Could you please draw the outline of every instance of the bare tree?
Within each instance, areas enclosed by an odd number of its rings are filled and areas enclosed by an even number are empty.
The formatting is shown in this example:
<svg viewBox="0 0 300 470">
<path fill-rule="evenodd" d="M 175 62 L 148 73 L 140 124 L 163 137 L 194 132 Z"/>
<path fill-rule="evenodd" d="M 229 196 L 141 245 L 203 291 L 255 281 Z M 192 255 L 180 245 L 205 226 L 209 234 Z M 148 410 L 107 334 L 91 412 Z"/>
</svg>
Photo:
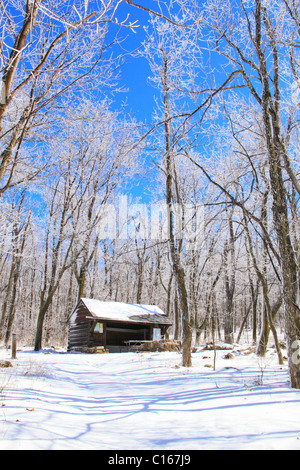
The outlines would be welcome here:
<svg viewBox="0 0 300 470">
<path fill-rule="evenodd" d="M 225 342 L 232 344 L 234 342 L 233 331 L 233 304 L 235 288 L 236 278 L 236 270 L 235 237 L 233 223 L 233 216 L 234 206 L 228 210 L 230 210 L 228 219 L 229 231 L 228 239 L 225 244 L 224 251 L 224 259 L 225 281 L 226 302 L 225 311 L 225 324 L 224 326 Z"/>
<path fill-rule="evenodd" d="M 44 319 L 65 272 L 72 267 L 78 286 L 78 298 L 82 297 L 85 291 L 86 275 L 99 242 L 103 212 L 119 182 L 125 182 L 125 176 L 136 167 L 132 163 L 134 154 L 132 148 L 135 141 L 133 129 L 123 121 L 121 125 L 116 115 L 108 110 L 106 102 L 97 106 L 89 102 L 81 105 L 76 111 L 69 110 L 69 116 L 65 117 L 66 130 L 52 141 L 53 152 L 57 157 L 57 176 L 49 190 L 49 206 L 48 227 L 46 232 L 45 251 L 44 277 L 41 293 L 40 311 L 38 317 L 35 346 L 36 350 L 40 349 Z"/>
<path fill-rule="evenodd" d="M 227 59 L 239 74 L 243 84 L 260 109 L 266 153 L 268 157 L 270 187 L 273 204 L 272 209 L 274 226 L 276 233 L 281 267 L 282 293 L 284 301 L 286 332 L 289 355 L 289 366 L 292 386 L 300 389 L 300 374 L 299 365 L 293 361 L 293 353 L 299 341 L 300 327 L 300 319 L 297 264 L 290 234 L 290 226 L 287 189 L 283 172 L 283 161 L 289 176 L 293 180 L 287 164 L 288 155 L 286 145 L 286 140 L 283 136 L 284 107 L 281 102 L 282 89 L 280 79 L 283 63 L 289 51 L 286 46 L 287 39 L 284 35 L 289 34 L 286 28 L 290 22 L 283 8 L 285 2 L 278 2 L 266 5 L 260 0 L 256 0 L 252 9 L 244 1 L 240 2 L 239 15 L 229 1 L 225 9 L 224 2 L 213 2 L 209 5 L 206 17 L 207 23 L 212 29 L 214 38 L 211 42 L 211 47 Z"/>
<path fill-rule="evenodd" d="M 182 354 L 182 364 L 187 367 L 191 366 L 191 354 L 192 332 L 186 275 L 181 253 L 182 249 L 182 240 L 179 231 L 180 224 L 176 223 L 176 216 L 174 204 L 178 204 L 184 211 L 184 206 L 181 196 L 176 168 L 176 158 L 181 148 L 177 143 L 179 136 L 176 132 L 174 116 L 174 101 L 175 95 L 184 95 L 187 90 L 192 93 L 194 84 L 192 70 L 188 65 L 188 53 L 189 47 L 193 42 L 191 38 L 196 31 L 160 22 L 153 18 L 152 25 L 154 32 L 150 32 L 143 53 L 149 62 L 153 73 L 152 80 L 161 91 L 162 103 L 158 118 L 163 124 L 164 133 L 159 151 L 163 155 L 162 166 L 165 179 L 165 199 L 168 213 L 167 219 L 170 259 L 178 297 L 182 324 L 182 341 L 183 345 Z M 188 18 L 183 14 L 182 23 Z M 197 46 L 195 46 L 195 56 L 197 53 Z M 180 217 L 184 217 L 183 211 Z"/>
<path fill-rule="evenodd" d="M 118 41 L 118 35 L 113 39 L 107 39 L 108 25 L 115 23 L 115 12 L 122 2 L 111 0 L 92 2 L 84 0 L 74 0 L 70 2 L 49 0 L 45 1 L 33 0 L 7 2 L 1 0 L 2 11 L 0 16 L 2 36 L 0 54 L 2 67 L 0 79 L 2 94 L 0 106 L 0 196 L 11 186 L 33 178 L 44 169 L 40 158 L 36 158 L 35 164 L 31 170 L 24 173 L 19 171 L 26 141 L 33 145 L 46 139 L 41 129 L 47 130 L 47 139 L 59 124 L 61 116 L 59 110 L 65 107 L 71 98 L 77 100 L 89 90 L 95 89 L 96 83 L 98 88 L 109 90 L 117 84 L 114 80 L 116 65 L 113 55 L 105 55 L 108 48 Z M 121 25 L 134 29 L 135 25 L 127 18 Z"/>
<path fill-rule="evenodd" d="M 27 244 L 28 233 L 31 222 L 31 209 L 26 215 L 26 188 L 24 191 L 14 195 L 12 211 L 11 216 L 12 220 L 11 231 L 11 261 L 9 272 L 7 285 L 5 291 L 4 300 L 2 308 L 0 326 L 0 337 L 3 337 L 7 346 L 11 336 L 16 310 L 18 290 L 25 248 Z"/>
</svg>

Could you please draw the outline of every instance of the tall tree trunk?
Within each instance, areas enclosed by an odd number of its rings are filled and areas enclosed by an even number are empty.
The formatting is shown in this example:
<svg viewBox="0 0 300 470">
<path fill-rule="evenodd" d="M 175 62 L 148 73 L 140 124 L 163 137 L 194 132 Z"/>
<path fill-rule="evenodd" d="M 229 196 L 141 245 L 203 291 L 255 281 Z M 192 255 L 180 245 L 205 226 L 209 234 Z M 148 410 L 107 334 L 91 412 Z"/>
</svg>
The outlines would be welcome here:
<svg viewBox="0 0 300 470">
<path fill-rule="evenodd" d="M 269 335 L 270 328 L 273 334 L 276 349 L 279 363 L 283 365 L 283 359 L 278 340 L 276 329 L 273 322 L 279 309 L 281 305 L 281 296 L 278 300 L 272 310 L 270 302 L 268 282 L 267 281 L 265 267 L 265 262 L 263 267 L 263 271 L 260 270 L 256 259 L 251 238 L 248 227 L 247 222 L 245 216 L 245 224 L 244 224 L 249 246 L 249 251 L 251 255 L 254 267 L 257 275 L 262 285 L 263 290 L 264 302 L 264 307 L 262 321 L 262 328 L 261 332 L 260 339 L 257 349 L 257 355 L 264 356 L 266 351 Z"/>
<path fill-rule="evenodd" d="M 282 171 L 281 156 L 282 147 L 281 143 L 280 114 L 279 110 L 280 106 L 279 64 L 274 32 L 266 8 L 262 6 L 261 0 L 256 0 L 256 46 L 260 67 L 260 72 L 263 88 L 261 103 L 270 174 L 270 184 L 273 201 L 272 212 L 273 210 L 274 225 L 278 242 L 282 277 L 282 289 L 285 319 L 285 324 L 288 352 L 290 378 L 292 387 L 300 390 L 300 362 L 295 359 L 295 350 L 299 352 L 300 338 L 300 319 L 298 273 L 296 260 L 290 236 L 290 230 L 288 214 L 287 197 Z M 267 68 L 267 61 L 262 45 L 261 34 L 262 22 L 264 22 L 271 45 L 273 56 L 273 73 L 272 86 L 275 92 L 271 93 Z"/>
<path fill-rule="evenodd" d="M 8 283 L 5 292 L 5 298 L 2 309 L 0 324 L 0 340 L 4 339 L 5 333 L 5 326 L 7 318 L 7 310 L 11 293 L 13 287 L 13 283 L 15 267 L 16 259 L 15 261 L 15 256 L 13 253 L 13 257 L 11 265 Z"/>
<path fill-rule="evenodd" d="M 229 240 L 226 245 L 224 250 L 225 264 L 225 291 L 226 295 L 225 310 L 225 323 L 224 328 L 225 338 L 225 342 L 231 344 L 234 342 L 233 331 L 234 333 L 233 322 L 233 303 L 235 288 L 235 273 L 236 269 L 235 256 L 235 244 L 233 226 L 233 207 L 229 215 Z"/>
<path fill-rule="evenodd" d="M 171 134 L 169 102 L 168 91 L 169 87 L 168 78 L 168 58 L 164 52 L 163 61 L 163 65 L 162 82 L 164 98 L 165 126 L 165 144 L 166 166 L 166 199 L 168 214 L 168 232 L 170 252 L 173 272 L 178 294 L 181 319 L 182 323 L 182 365 L 189 368 L 192 364 L 191 352 L 192 338 L 192 329 L 190 324 L 188 298 L 186 287 L 184 267 L 182 265 L 180 254 L 176 245 L 175 234 L 173 205 L 174 201 L 173 190 L 173 165 L 174 165 L 171 146 Z"/>
<path fill-rule="evenodd" d="M 13 324 L 15 316 L 15 305 L 17 294 L 17 287 L 19 278 L 20 270 L 20 265 L 21 261 L 19 258 L 16 262 L 15 271 L 14 269 L 13 283 L 12 294 L 8 316 L 8 321 L 5 336 L 5 343 L 6 347 L 7 347 L 11 337 Z"/>
</svg>

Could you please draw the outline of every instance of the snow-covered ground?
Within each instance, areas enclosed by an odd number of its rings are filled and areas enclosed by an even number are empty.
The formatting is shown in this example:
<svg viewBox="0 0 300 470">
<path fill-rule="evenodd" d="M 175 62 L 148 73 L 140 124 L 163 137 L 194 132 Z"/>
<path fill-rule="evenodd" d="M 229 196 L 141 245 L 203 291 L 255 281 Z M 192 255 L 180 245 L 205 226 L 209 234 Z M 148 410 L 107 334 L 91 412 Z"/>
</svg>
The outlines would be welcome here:
<svg viewBox="0 0 300 470">
<path fill-rule="evenodd" d="M 173 352 L 153 353 L 132 353 L 95 355 L 68 353 L 51 350 L 38 353 L 26 350 L 18 352 L 12 368 L 0 369 L 0 449 L 43 449 L 76 449 L 135 450 L 262 449 L 300 449 L 300 392 L 289 388 L 287 365 L 279 366 L 275 352 L 271 349 L 263 361 L 244 349 L 236 347 L 233 352 L 234 359 L 223 359 L 229 351 L 218 351 L 215 372 L 212 367 L 213 351 L 199 351 L 193 354 L 193 367 L 188 369 L 181 367 L 181 355 Z M 0 359 L 9 359 L 9 352 L 0 350 Z"/>
</svg>

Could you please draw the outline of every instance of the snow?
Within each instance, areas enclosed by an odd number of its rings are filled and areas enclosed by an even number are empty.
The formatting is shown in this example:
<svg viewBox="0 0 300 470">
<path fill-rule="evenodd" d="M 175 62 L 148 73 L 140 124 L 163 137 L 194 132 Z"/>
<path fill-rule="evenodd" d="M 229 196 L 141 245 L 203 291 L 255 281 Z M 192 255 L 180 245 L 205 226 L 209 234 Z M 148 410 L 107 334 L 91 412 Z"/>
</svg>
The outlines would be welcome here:
<svg viewBox="0 0 300 470">
<path fill-rule="evenodd" d="M 110 450 L 174 450 L 269 449 L 300 449 L 300 392 L 290 388 L 287 365 L 278 366 L 275 351 L 270 349 L 265 359 L 259 359 L 249 350 L 236 347 L 232 351 L 234 359 L 223 359 L 229 351 L 217 351 L 216 370 L 212 370 L 214 352 L 198 350 L 193 356 L 193 367 L 187 368 L 181 367 L 181 355 L 175 352 L 104 354 L 93 355 L 51 350 L 36 353 L 29 350 L 18 351 L 16 360 L 11 360 L 13 367 L 0 370 L 0 450 L 89 450 L 93 449 Z M 9 360 L 9 351 L 0 350 L 0 359 Z"/>
<path fill-rule="evenodd" d="M 82 298 L 81 300 L 83 301 L 88 309 L 96 318 L 117 320 L 124 321 L 134 321 L 134 316 L 147 315 L 161 315 L 164 319 L 166 316 L 162 310 L 158 306 L 152 305 L 130 304 L 119 302 L 102 301 L 95 299 Z M 76 311 L 71 317 L 71 322 L 75 319 L 76 315 Z M 136 321 L 139 321 L 138 317 Z"/>
</svg>

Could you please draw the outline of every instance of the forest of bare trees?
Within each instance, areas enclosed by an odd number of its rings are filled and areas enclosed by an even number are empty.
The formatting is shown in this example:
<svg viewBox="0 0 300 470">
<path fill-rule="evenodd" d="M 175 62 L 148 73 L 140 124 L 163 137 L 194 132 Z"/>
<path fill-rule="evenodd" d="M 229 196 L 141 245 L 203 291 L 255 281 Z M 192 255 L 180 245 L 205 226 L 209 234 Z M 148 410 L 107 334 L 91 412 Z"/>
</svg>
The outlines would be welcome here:
<svg viewBox="0 0 300 470">
<path fill-rule="evenodd" d="M 192 366 L 191 348 L 207 341 L 239 342 L 243 338 L 255 345 L 258 356 L 264 356 L 269 340 L 275 345 L 279 362 L 288 361 L 292 387 L 300 389 L 299 345 L 300 341 L 299 257 L 300 253 L 299 201 L 300 187 L 299 178 L 300 42 L 300 2 L 293 0 L 187 0 L 157 1 L 103 0 L 99 1 L 1 0 L 0 77 L 0 286 L 0 340 L 9 347 L 12 333 L 17 333 L 19 344 L 31 346 L 38 350 L 47 345 L 67 345 L 67 317 L 81 297 L 159 305 L 173 321 L 172 336 L 183 342 L 183 365 Z M 116 106 L 116 96 L 124 94 L 121 71 L 124 58 L 130 55 L 132 66 L 140 60 L 149 67 L 149 82 L 153 88 L 152 114 L 147 122 L 138 122 L 133 110 L 127 111 L 126 106 Z M 143 40 L 131 51 L 125 40 L 143 28 Z M 159 227 L 153 223 L 156 207 L 163 207 L 159 217 Z M 146 203 L 136 188 L 142 185 L 148 196 Z"/>
</svg>

